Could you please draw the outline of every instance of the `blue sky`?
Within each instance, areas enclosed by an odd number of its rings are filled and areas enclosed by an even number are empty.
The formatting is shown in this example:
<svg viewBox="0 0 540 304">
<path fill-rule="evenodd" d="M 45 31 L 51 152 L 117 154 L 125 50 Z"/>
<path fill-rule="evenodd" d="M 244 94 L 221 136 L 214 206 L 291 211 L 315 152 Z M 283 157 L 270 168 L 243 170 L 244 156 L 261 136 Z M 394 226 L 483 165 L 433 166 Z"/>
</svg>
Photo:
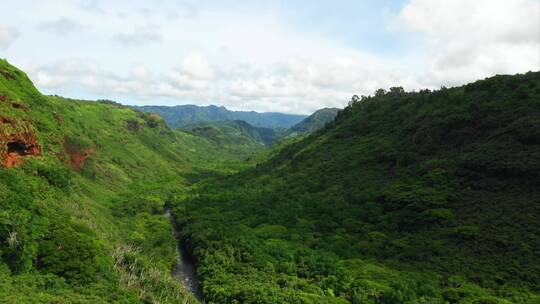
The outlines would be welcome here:
<svg viewBox="0 0 540 304">
<path fill-rule="evenodd" d="M 0 20 L 0 56 L 27 71 L 38 88 L 46 93 L 86 99 L 109 98 L 128 104 L 216 104 L 235 109 L 297 113 L 309 113 L 321 107 L 344 106 L 352 94 L 371 94 L 375 89 L 401 85 L 408 90 L 457 85 L 497 74 L 510 74 L 540 69 L 540 0 L 457 0 L 351 1 L 347 0 L 287 1 L 252 1 L 104 0 L 75 0 L 17 1 L 5 0 L 1 6 L 5 13 Z"/>
</svg>

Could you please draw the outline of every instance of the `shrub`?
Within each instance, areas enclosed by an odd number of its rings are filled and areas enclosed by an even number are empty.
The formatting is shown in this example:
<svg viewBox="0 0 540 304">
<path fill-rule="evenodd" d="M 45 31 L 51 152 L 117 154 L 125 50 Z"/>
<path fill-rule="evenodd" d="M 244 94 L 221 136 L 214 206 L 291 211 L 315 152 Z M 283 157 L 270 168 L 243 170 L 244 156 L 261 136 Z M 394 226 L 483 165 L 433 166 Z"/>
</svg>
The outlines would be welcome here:
<svg viewBox="0 0 540 304">
<path fill-rule="evenodd" d="M 108 261 L 104 254 L 105 250 L 100 242 L 92 231 L 84 225 L 67 221 L 67 223 L 55 223 L 45 238 L 39 244 L 39 248 L 37 260 L 37 268 L 46 273 L 52 273 L 65 278 L 69 283 L 76 284 L 85 284 L 96 281 L 99 273 L 107 266 Z"/>
</svg>

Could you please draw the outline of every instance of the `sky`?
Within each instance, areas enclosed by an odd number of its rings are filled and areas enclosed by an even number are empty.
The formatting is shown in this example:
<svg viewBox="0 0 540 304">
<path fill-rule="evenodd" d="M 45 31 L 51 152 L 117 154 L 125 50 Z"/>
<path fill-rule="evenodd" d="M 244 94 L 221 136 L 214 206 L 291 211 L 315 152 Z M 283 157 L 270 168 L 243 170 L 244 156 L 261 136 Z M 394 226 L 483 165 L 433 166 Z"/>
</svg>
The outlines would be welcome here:
<svg viewBox="0 0 540 304">
<path fill-rule="evenodd" d="M 322 107 L 344 107 L 353 94 L 370 95 L 377 89 L 401 86 L 408 90 L 456 86 L 498 74 L 512 74 L 540 70 L 540 0 L 285 0 L 281 1 L 227 0 L 214 1 L 148 0 L 2 0 L 0 22 L 0 56 L 25 71 L 43 93 L 83 99 L 110 99 L 126 104 L 137 105 L 216 104 L 232 109 L 308 114 Z"/>
</svg>

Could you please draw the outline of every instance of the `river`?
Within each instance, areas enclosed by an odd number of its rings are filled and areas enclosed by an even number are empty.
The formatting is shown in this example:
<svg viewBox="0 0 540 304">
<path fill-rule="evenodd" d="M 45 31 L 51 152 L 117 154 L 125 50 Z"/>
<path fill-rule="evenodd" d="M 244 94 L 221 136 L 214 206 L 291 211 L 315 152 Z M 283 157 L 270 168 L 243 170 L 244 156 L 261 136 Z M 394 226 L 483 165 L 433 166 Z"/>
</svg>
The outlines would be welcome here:
<svg viewBox="0 0 540 304">
<path fill-rule="evenodd" d="M 171 214 L 170 208 L 166 208 L 165 211 L 164 216 L 170 219 L 172 232 L 178 242 L 176 247 L 177 253 L 177 259 L 172 271 L 173 276 L 189 291 L 195 295 L 199 300 L 204 303 L 198 280 L 196 275 L 196 271 L 195 267 L 188 257 L 186 253 L 182 248 L 180 240 L 179 231 L 173 216 Z"/>
</svg>

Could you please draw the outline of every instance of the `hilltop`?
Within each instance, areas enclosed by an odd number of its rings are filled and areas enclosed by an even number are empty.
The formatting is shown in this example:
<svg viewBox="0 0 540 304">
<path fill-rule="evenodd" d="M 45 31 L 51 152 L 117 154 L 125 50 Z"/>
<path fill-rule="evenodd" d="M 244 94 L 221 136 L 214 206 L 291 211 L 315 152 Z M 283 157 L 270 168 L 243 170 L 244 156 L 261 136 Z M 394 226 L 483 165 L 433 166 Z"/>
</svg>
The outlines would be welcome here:
<svg viewBox="0 0 540 304">
<path fill-rule="evenodd" d="M 338 113 L 340 109 L 336 108 L 325 108 L 318 110 L 286 131 L 286 136 L 294 135 L 309 134 L 324 128 L 326 124 L 330 123 L 334 120 Z"/>
</svg>

